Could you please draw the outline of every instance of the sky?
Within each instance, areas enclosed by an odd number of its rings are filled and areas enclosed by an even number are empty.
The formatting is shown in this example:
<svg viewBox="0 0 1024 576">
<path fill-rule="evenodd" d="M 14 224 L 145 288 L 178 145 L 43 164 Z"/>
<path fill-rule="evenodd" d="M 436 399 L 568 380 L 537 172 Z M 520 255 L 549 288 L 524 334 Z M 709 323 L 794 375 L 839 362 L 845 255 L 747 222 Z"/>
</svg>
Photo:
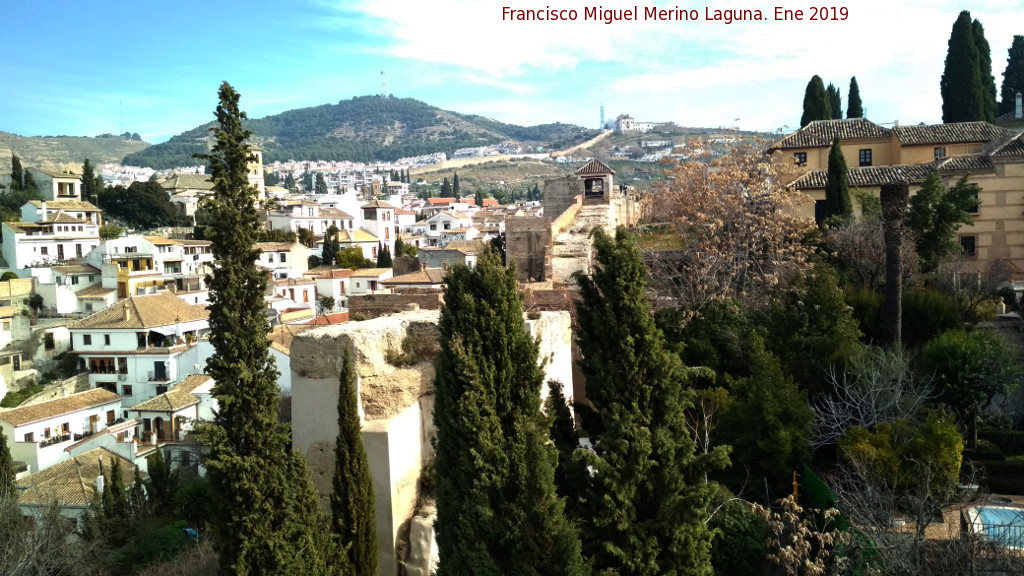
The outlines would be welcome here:
<svg viewBox="0 0 1024 576">
<path fill-rule="evenodd" d="M 672 121 L 684 126 L 724 127 L 786 133 L 798 128 L 806 83 L 815 73 L 840 88 L 845 109 L 850 77 L 856 76 L 867 118 L 884 125 L 941 122 L 940 80 L 952 25 L 963 8 L 982 23 L 992 50 L 993 71 L 998 92 L 1013 34 L 1024 34 L 1024 4 L 1019 0 L 987 0 L 967 4 L 937 0 L 844 0 L 848 17 L 838 21 L 811 21 L 811 5 L 760 3 L 756 0 L 712 0 L 706 4 L 654 1 L 586 3 L 567 0 L 291 0 L 128 2 L 113 0 L 4 0 L 0 58 L 0 131 L 29 136 L 136 132 L 153 144 L 212 120 L 221 81 L 229 81 L 241 95 L 241 106 L 253 118 L 382 92 L 384 78 L 392 96 L 414 98 L 450 111 L 478 114 L 521 126 L 561 121 L 597 129 L 603 104 L 608 120 L 626 112 L 639 121 Z M 577 21 L 503 21 L 504 8 L 576 10 Z M 639 20 L 606 22 L 585 19 L 585 7 L 619 10 L 637 7 Z M 645 21 L 645 8 L 695 10 L 694 21 Z M 768 21 L 708 21 L 717 10 L 760 10 Z M 803 20 L 775 21 L 775 7 L 803 11 Z M 842 7 L 839 2 L 818 1 L 813 4 Z"/>
</svg>

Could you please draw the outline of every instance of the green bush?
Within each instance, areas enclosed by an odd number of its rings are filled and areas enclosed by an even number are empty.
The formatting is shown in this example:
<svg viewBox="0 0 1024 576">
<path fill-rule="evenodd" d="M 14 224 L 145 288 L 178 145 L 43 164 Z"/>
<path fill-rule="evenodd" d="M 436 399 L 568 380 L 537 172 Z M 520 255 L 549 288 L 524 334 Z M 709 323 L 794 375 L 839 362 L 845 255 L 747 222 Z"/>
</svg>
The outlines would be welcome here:
<svg viewBox="0 0 1024 576">
<path fill-rule="evenodd" d="M 33 384 L 19 391 L 9 391 L 0 402 L 0 407 L 9 408 L 17 407 L 23 402 L 32 396 L 43 391 L 44 387 L 41 385 Z"/>
<path fill-rule="evenodd" d="M 902 325 L 902 339 L 905 346 L 911 349 L 920 347 L 944 331 L 961 327 L 964 322 L 959 305 L 953 297 L 931 289 L 912 289 L 903 292 Z"/>
<path fill-rule="evenodd" d="M 845 285 L 844 290 L 844 296 L 847 304 L 852 308 L 854 317 L 857 321 L 866 341 L 871 343 L 880 344 L 884 336 L 884 297 L 872 289 L 850 285 Z"/>
<path fill-rule="evenodd" d="M 764 518 L 754 513 L 743 503 L 737 500 L 730 500 L 722 506 L 709 522 L 709 526 L 715 534 L 712 546 L 711 561 L 715 575 L 740 576 L 763 574 L 768 567 L 766 542 L 768 535 L 768 526 Z"/>
</svg>

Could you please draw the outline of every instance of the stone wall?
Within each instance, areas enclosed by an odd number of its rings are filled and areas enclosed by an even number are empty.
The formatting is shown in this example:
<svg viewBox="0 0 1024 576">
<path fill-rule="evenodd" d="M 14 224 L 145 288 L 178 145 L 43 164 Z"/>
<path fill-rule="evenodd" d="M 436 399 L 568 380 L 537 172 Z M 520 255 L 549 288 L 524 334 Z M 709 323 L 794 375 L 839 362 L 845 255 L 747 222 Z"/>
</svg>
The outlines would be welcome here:
<svg viewBox="0 0 1024 576">
<path fill-rule="evenodd" d="M 334 464 L 334 442 L 337 435 L 337 404 L 342 354 L 345 349 L 352 350 L 363 423 L 363 435 L 375 488 L 379 554 L 379 575 L 396 576 L 401 559 L 396 556 L 400 537 L 414 513 L 418 497 L 418 482 L 424 465 L 432 461 L 434 360 L 440 348 L 437 326 L 439 313 L 435 311 L 415 311 L 364 321 L 311 329 L 295 337 L 291 347 L 293 446 L 305 453 L 323 506 L 328 510 Z M 536 319 L 525 321 L 530 333 L 541 338 L 539 357 L 545 364 L 545 380 L 559 380 L 569 396 L 573 378 L 570 314 L 563 312 L 542 312 Z M 387 359 L 401 349 L 404 341 L 411 356 L 402 367 L 392 365 Z"/>
<path fill-rule="evenodd" d="M 505 225 L 506 243 L 506 259 L 508 263 L 516 263 L 519 282 L 542 281 L 549 279 L 552 274 L 552 255 L 553 239 L 551 233 L 551 222 L 549 218 L 524 216 L 520 217 L 507 217 Z"/>
<path fill-rule="evenodd" d="M 543 200 L 545 215 L 553 220 L 557 218 L 573 204 L 576 196 L 581 196 L 585 193 L 584 181 L 574 174 L 558 178 L 545 180 L 543 191 Z"/>
<path fill-rule="evenodd" d="M 418 291 L 414 289 L 402 289 L 402 293 L 384 294 L 373 294 L 350 296 L 348 303 L 348 309 L 350 316 L 361 315 L 366 319 L 370 319 L 406 311 L 412 303 L 424 310 L 438 310 L 441 302 L 441 293 L 436 291 Z"/>
</svg>

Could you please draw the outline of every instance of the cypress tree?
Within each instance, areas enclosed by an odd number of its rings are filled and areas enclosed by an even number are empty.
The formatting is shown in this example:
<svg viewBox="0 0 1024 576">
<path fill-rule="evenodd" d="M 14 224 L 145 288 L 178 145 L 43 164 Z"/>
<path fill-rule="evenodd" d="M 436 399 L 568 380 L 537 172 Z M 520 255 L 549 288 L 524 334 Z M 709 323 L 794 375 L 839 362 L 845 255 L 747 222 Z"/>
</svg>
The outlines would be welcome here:
<svg viewBox="0 0 1024 576">
<path fill-rule="evenodd" d="M 11 191 L 17 191 L 24 190 L 24 171 L 20 159 L 17 155 L 12 155 L 11 187 Z"/>
<path fill-rule="evenodd" d="M 842 119 L 842 107 L 840 90 L 831 83 L 830 82 L 826 90 L 829 102 L 829 107 L 831 111 L 831 119 Z"/>
<path fill-rule="evenodd" d="M 452 186 L 446 176 L 443 180 L 440 192 L 440 197 L 443 198 L 453 197 L 452 190 Z"/>
<path fill-rule="evenodd" d="M 95 174 L 94 169 L 88 158 L 84 160 L 81 179 L 82 179 L 81 194 L 83 200 L 96 204 L 98 200 L 99 193 L 104 189 L 104 183 L 101 177 Z"/>
<path fill-rule="evenodd" d="M 713 489 L 702 480 L 704 472 L 728 463 L 723 447 L 704 455 L 697 455 L 695 443 L 685 426 L 684 410 L 692 405 L 692 391 L 683 386 L 688 376 L 678 356 L 667 349 L 663 333 L 656 327 L 646 292 L 647 269 L 635 241 L 624 227 L 618 228 L 614 240 L 598 227 L 593 234 L 597 265 L 590 277 L 578 271 L 574 276 L 580 288 L 581 300 L 577 303 L 578 333 L 577 340 L 582 356 L 580 367 L 587 381 L 587 394 L 597 411 L 580 411 L 594 451 L 577 450 L 576 458 L 583 458 L 594 472 L 584 490 L 586 515 L 580 521 L 585 555 L 594 563 L 595 573 L 640 576 L 710 575 L 711 530 L 707 526 Z"/>
<path fill-rule="evenodd" d="M 584 573 L 578 536 L 564 516 L 563 502 L 556 494 L 554 484 L 555 453 L 539 405 L 544 374 L 538 363 L 538 343 L 526 332 L 514 268 L 504 269 L 495 251 L 484 252 L 473 269 L 462 265 L 451 268 L 445 278 L 445 296 L 439 324 L 441 349 L 436 369 L 434 419 L 437 431 L 436 448 L 437 540 L 441 560 L 437 576 L 579 575 Z"/>
<path fill-rule="evenodd" d="M 825 218 L 837 217 L 844 220 L 852 216 L 852 203 L 849 191 L 848 180 L 848 168 L 843 154 L 841 150 L 839 138 L 835 136 L 829 154 L 825 190 Z"/>
<path fill-rule="evenodd" d="M 474 201 L 475 205 L 479 207 L 483 207 L 483 194 L 481 190 L 477 190 L 475 193 Z"/>
<path fill-rule="evenodd" d="M 242 127 L 246 114 L 239 109 L 239 94 L 226 82 L 220 86 L 212 153 L 195 156 L 209 163 L 214 192 L 203 201 L 212 220 L 221 224 L 207 229 L 215 260 L 206 281 L 210 291 L 209 321 L 214 354 L 208 359 L 206 371 L 216 381 L 212 392 L 220 405 L 213 421 L 200 431 L 209 450 L 206 465 L 215 499 L 212 523 L 213 545 L 218 554 L 221 574 L 322 574 L 325 570 L 323 534 L 329 531 L 325 515 L 320 514 L 309 474 L 301 455 L 289 452 L 289 429 L 278 422 L 279 393 L 276 366 L 268 351 L 268 322 L 264 312 L 264 294 L 268 277 L 256 264 L 255 238 L 260 228 L 255 204 L 257 192 L 248 182 L 247 172 L 252 153 L 246 142 L 251 133 Z"/>
<path fill-rule="evenodd" d="M 999 114 L 1003 114 L 1015 112 L 1016 98 L 1017 93 L 1024 93 L 1024 35 L 1015 35 L 1008 50 L 1007 65 L 1003 75 L 1003 80 L 1000 93 L 1001 99 L 999 107 Z"/>
<path fill-rule="evenodd" d="M 383 246 L 383 248 L 378 251 L 377 268 L 391 268 L 393 264 L 392 256 L 388 246 Z"/>
<path fill-rule="evenodd" d="M 861 118 L 864 116 L 862 104 L 859 92 L 859 87 L 855 76 L 851 77 L 848 95 L 848 99 L 847 118 Z"/>
<path fill-rule="evenodd" d="M 453 175 L 452 184 L 452 195 L 458 202 L 461 198 L 459 179 L 456 171 Z"/>
<path fill-rule="evenodd" d="M 341 546 L 347 548 L 348 562 L 356 575 L 373 575 L 377 573 L 378 562 L 374 488 L 361 433 L 361 427 L 358 406 L 359 401 L 350 349 L 345 349 L 339 382 L 338 419 L 339 430 L 335 445 L 335 469 L 331 494 L 332 530 L 339 537 Z"/>
<path fill-rule="evenodd" d="M 315 184 L 315 189 L 317 194 L 324 195 L 328 194 L 328 188 L 323 174 L 318 172 L 316 175 Z"/>
<path fill-rule="evenodd" d="M 943 102 L 942 107 L 943 123 L 966 122 L 984 120 L 986 112 L 978 48 L 973 36 L 973 27 L 970 12 L 965 10 L 961 12 L 953 26 L 948 45 L 948 50 L 943 73 L 940 84 L 940 90 Z"/>
<path fill-rule="evenodd" d="M 814 75 L 806 87 L 803 105 L 803 114 L 801 118 L 801 127 L 805 126 L 811 122 L 817 120 L 827 120 L 832 118 L 832 114 L 829 101 L 822 79 L 818 76 Z"/>
<path fill-rule="evenodd" d="M 979 55 L 979 70 L 982 92 L 982 103 L 984 107 L 984 117 L 978 119 L 991 123 L 995 120 L 997 108 L 995 82 L 992 72 L 991 48 L 985 37 L 983 25 L 976 18 L 972 23 L 972 36 Z"/>
<path fill-rule="evenodd" d="M 558 454 L 558 461 L 555 473 L 555 483 L 558 494 L 565 499 L 567 515 L 571 518 L 583 516 L 581 490 L 587 483 L 588 474 L 585 466 L 580 459 L 575 458 L 574 454 L 579 445 L 579 436 L 576 431 L 574 419 L 567 400 L 563 394 L 560 381 L 549 381 L 548 385 L 549 393 L 545 403 L 545 412 L 549 421 L 549 434 Z"/>
<path fill-rule="evenodd" d="M 9 498 L 17 498 L 16 471 L 14 465 L 14 461 L 5 435 L 1 427 L 0 430 L 0 503 Z"/>
</svg>

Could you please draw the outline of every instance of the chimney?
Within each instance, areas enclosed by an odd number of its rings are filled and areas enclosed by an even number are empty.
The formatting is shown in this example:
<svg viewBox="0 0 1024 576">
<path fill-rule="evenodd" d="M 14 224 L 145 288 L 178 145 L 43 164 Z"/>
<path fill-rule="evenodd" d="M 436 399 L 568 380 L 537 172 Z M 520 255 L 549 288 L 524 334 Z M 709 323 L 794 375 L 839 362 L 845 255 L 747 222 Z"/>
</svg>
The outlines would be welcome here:
<svg viewBox="0 0 1024 576">
<path fill-rule="evenodd" d="M 1024 105 L 1022 105 L 1022 95 L 1020 91 L 1016 95 L 1015 114 L 1015 118 L 1019 120 L 1024 118 Z"/>
<path fill-rule="evenodd" d="M 99 473 L 96 479 L 96 487 L 99 494 L 102 494 L 104 490 L 104 486 L 105 478 L 103 474 L 103 465 L 102 454 L 99 457 Z"/>
<path fill-rule="evenodd" d="M 45 222 L 47 218 L 47 205 L 45 200 L 44 200 L 42 201 L 41 202 L 41 222 Z"/>
</svg>

